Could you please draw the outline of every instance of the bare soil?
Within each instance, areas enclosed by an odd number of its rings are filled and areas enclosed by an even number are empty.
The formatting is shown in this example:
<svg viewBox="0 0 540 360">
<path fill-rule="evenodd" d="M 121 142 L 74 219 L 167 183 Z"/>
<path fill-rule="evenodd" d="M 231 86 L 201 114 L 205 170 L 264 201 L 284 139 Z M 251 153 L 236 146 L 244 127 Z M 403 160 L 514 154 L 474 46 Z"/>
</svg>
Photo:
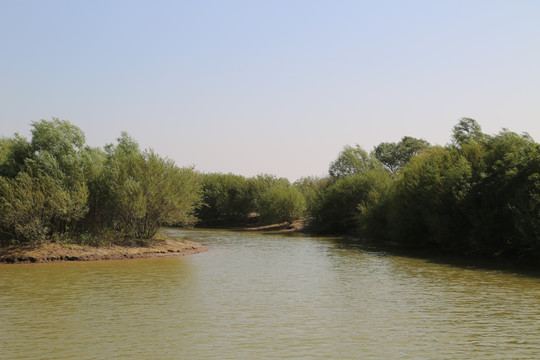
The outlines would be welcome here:
<svg viewBox="0 0 540 360">
<path fill-rule="evenodd" d="M 46 242 L 34 245 L 0 247 L 0 262 L 11 263 L 23 263 L 27 262 L 38 263 L 61 261 L 80 261 L 113 260 L 171 256 L 179 256 L 198 253 L 206 251 L 208 249 L 199 244 L 188 240 L 166 239 L 154 239 L 146 246 L 123 246 L 115 245 L 98 247 L 94 246 Z"/>
</svg>

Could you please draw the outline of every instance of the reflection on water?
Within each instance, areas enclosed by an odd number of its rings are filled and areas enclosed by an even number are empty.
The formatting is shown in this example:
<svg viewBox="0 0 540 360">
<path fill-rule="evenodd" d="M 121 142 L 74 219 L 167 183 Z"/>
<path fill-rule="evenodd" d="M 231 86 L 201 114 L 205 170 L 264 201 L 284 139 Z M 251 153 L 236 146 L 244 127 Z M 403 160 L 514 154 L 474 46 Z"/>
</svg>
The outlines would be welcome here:
<svg viewBox="0 0 540 360">
<path fill-rule="evenodd" d="M 538 278 L 491 270 L 469 269 L 371 251 L 327 239 L 219 231 L 173 231 L 204 243 L 212 249 L 208 252 L 190 257 L 78 263 L 0 265 L 0 320 L 0 359 L 257 359 L 355 359 L 482 358 L 486 359 L 539 358 L 540 352 L 540 282 Z"/>
</svg>

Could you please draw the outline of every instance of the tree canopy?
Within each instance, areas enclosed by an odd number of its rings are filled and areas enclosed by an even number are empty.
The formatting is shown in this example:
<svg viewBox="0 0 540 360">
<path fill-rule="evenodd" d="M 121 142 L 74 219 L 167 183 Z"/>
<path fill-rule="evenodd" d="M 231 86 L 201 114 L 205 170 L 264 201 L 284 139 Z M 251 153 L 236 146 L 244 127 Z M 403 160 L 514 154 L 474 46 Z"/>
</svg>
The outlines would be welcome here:
<svg viewBox="0 0 540 360">
<path fill-rule="evenodd" d="M 427 149 L 430 145 L 426 140 L 405 136 L 399 143 L 392 143 L 384 142 L 375 147 L 373 154 L 383 165 L 386 170 L 393 174 L 397 173 L 403 166 L 409 162 L 411 158 L 419 154 L 422 150 Z"/>
<path fill-rule="evenodd" d="M 205 225 L 242 225 L 255 222 L 262 224 L 289 222 L 306 216 L 312 229 L 319 232 L 355 234 L 410 247 L 426 247 L 458 252 L 540 257 L 540 146 L 527 134 L 517 134 L 505 129 L 494 135 L 484 134 L 475 119 L 463 118 L 452 128 L 452 143 L 445 146 L 432 146 L 424 140 L 406 136 L 396 143 L 382 142 L 370 154 L 358 146 L 345 146 L 329 167 L 328 176 L 303 178 L 292 184 L 286 179 L 264 174 L 248 178 L 240 175 L 215 173 L 201 174 L 190 167 L 179 169 L 172 160 L 160 156 L 151 150 L 141 150 L 137 142 L 126 133 L 122 133 L 116 143 L 99 148 L 87 147 L 83 132 L 71 123 L 56 118 L 33 122 L 30 141 L 19 135 L 0 139 L 0 244 L 24 243 L 63 238 L 82 238 L 101 235 L 138 239 L 151 238 L 162 225 L 191 225 L 199 221 Z"/>
<path fill-rule="evenodd" d="M 333 178 L 339 178 L 362 173 L 363 171 L 371 169 L 376 169 L 382 166 L 380 162 L 371 154 L 369 154 L 363 149 L 359 145 L 355 145 L 354 147 L 347 145 L 339 154 L 337 158 L 330 164 L 329 171 L 329 175 Z"/>
<path fill-rule="evenodd" d="M 114 230 L 118 236 L 127 236 L 137 238 L 148 238 L 153 236 L 159 227 L 165 224 L 185 224 L 194 222 L 194 211 L 199 205 L 201 196 L 199 176 L 190 168 L 179 169 L 171 160 L 162 158 L 149 149 L 141 153 L 136 142 L 124 132 L 116 145 L 108 145 L 103 149 L 86 147 L 83 130 L 66 121 L 53 118 L 32 123 L 32 139 L 28 141 L 18 135 L 0 140 L 0 242 L 7 243 L 37 242 L 47 239 L 67 236 L 74 238 L 86 233 L 99 233 L 109 229 Z"/>
</svg>

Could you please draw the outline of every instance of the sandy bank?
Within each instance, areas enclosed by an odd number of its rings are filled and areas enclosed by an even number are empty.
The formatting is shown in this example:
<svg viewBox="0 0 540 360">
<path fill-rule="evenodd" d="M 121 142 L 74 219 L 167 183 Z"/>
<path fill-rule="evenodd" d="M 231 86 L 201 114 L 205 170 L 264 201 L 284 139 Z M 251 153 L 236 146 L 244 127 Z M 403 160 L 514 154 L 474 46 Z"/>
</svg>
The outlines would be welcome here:
<svg viewBox="0 0 540 360">
<path fill-rule="evenodd" d="M 258 226 L 251 226 L 249 225 L 238 227 L 235 226 L 227 228 L 229 229 L 237 231 L 248 231 L 271 232 L 279 233 L 296 232 L 303 232 L 305 229 L 305 218 L 300 220 L 296 220 L 291 223 L 290 222 L 286 222 L 275 224 L 266 225 Z"/>
<path fill-rule="evenodd" d="M 36 245 L 14 246 L 4 247 L 0 248 L 0 262 L 9 263 L 23 263 L 27 262 L 38 263 L 58 261 L 80 261 L 113 260 L 171 256 L 179 256 L 198 253 L 206 251 L 208 249 L 197 243 L 186 240 L 162 239 L 154 239 L 150 245 L 146 246 L 120 246 L 116 245 L 99 247 L 82 245 L 53 243 L 49 242 Z"/>
</svg>

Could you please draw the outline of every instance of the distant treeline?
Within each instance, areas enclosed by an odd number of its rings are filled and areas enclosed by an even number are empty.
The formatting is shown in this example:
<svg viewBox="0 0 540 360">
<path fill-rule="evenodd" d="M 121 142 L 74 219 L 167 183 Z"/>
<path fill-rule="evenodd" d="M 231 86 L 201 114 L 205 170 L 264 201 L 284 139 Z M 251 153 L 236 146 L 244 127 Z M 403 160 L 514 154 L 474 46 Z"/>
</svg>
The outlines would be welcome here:
<svg viewBox="0 0 540 360">
<path fill-rule="evenodd" d="M 235 225 L 280 223 L 305 218 L 312 231 L 335 234 L 352 234 L 409 247 L 434 248 L 446 251 L 540 257 L 540 145 L 527 135 L 521 135 L 505 130 L 496 135 L 485 135 L 476 121 L 464 117 L 452 130 L 452 143 L 446 146 L 432 146 L 425 140 L 407 137 L 396 143 L 380 143 L 370 154 L 359 146 L 347 146 L 330 165 L 328 177 L 305 177 L 292 184 L 286 179 L 265 175 L 248 178 L 233 174 L 201 174 L 190 168 L 179 168 L 170 160 L 162 158 L 149 150 L 141 151 L 134 140 L 124 133 L 115 145 L 107 145 L 103 149 L 86 147 L 82 131 L 68 122 L 56 119 L 34 123 L 30 142 L 19 136 L 0 139 L 0 239 L 4 244 L 68 238 L 89 241 L 118 237 L 144 239 L 152 237 L 162 225 Z"/>
<path fill-rule="evenodd" d="M 232 174 L 211 173 L 202 175 L 202 190 L 203 198 L 202 205 L 197 212 L 197 216 L 201 225 L 234 225 L 259 224 L 270 224 L 286 222 L 291 222 L 305 216 L 306 204 L 304 197 L 299 189 L 291 184 L 288 179 L 280 178 L 270 175 L 261 175 L 249 178 Z"/>
</svg>

